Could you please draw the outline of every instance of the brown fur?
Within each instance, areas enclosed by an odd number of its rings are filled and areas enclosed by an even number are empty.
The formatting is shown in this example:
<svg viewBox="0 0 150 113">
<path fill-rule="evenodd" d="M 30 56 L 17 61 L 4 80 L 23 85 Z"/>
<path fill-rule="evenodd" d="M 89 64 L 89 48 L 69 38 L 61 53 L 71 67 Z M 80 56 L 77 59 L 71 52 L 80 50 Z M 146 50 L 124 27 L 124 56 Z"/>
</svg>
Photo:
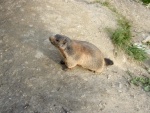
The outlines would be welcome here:
<svg viewBox="0 0 150 113">
<path fill-rule="evenodd" d="M 82 67 L 90 70 L 96 72 L 102 72 L 103 68 L 107 65 L 112 65 L 113 63 L 110 59 L 104 58 L 102 53 L 97 47 L 90 43 L 85 41 L 72 40 L 66 36 L 57 34 L 57 35 L 54 36 L 49 38 L 50 42 L 56 47 L 59 49 L 64 58 L 64 62 L 67 67 L 68 68 L 72 68 L 78 65 L 82 66 Z"/>
</svg>

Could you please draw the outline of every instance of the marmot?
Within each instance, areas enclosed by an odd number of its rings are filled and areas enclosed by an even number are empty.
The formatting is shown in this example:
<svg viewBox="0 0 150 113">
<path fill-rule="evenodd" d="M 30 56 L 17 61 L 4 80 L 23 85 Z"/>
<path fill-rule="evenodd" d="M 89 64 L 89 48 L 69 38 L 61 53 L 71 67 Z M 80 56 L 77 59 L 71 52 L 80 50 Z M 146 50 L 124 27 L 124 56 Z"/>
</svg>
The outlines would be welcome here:
<svg viewBox="0 0 150 113">
<path fill-rule="evenodd" d="M 82 67 L 92 71 L 95 72 L 102 72 L 102 71 L 104 67 L 109 65 L 113 65 L 113 61 L 107 58 L 104 58 L 102 52 L 94 45 L 90 43 L 85 41 L 73 40 L 72 40 L 66 36 L 58 34 L 54 35 L 56 36 L 49 37 L 50 42 L 56 47 L 58 48 L 64 58 L 61 62 L 62 64 L 63 62 L 66 66 L 66 67 L 70 69 L 76 66 L 77 65 L 82 66 Z"/>
</svg>

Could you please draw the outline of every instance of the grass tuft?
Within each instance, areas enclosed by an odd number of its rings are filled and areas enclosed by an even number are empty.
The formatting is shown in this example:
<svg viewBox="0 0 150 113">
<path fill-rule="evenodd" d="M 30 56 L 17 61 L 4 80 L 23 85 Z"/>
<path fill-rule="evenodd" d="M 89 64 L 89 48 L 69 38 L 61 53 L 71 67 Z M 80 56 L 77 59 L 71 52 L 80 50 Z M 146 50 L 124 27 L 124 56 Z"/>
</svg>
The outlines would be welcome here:
<svg viewBox="0 0 150 113">
<path fill-rule="evenodd" d="M 118 19 L 119 28 L 118 28 L 112 33 L 112 37 L 111 38 L 113 43 L 119 48 L 124 49 L 124 47 L 125 47 L 130 44 L 131 38 L 130 26 L 129 22 L 124 19 L 120 19 L 119 21 Z"/>
<path fill-rule="evenodd" d="M 148 77 L 143 76 L 141 77 L 135 77 L 135 75 L 132 75 L 134 74 L 129 71 L 127 71 L 127 73 L 131 78 L 129 81 L 129 83 L 134 84 L 136 86 L 140 86 L 145 90 L 143 91 L 150 92 L 150 78 Z"/>
<path fill-rule="evenodd" d="M 128 30 L 132 27 L 131 26 L 129 22 L 126 18 L 122 16 L 122 18 L 118 20 L 118 23 L 120 26 L 121 27 L 124 29 Z"/>
<path fill-rule="evenodd" d="M 111 38 L 114 45 L 118 48 L 125 51 L 125 53 L 126 53 L 134 59 L 138 61 L 143 61 L 147 59 L 148 57 L 147 52 L 146 54 L 145 50 L 142 49 L 137 47 L 138 46 L 133 45 L 131 41 L 132 40 L 131 29 L 130 31 L 131 26 L 128 20 L 126 20 L 123 16 L 122 19 L 119 19 L 118 22 L 119 27 L 112 33 L 110 34 L 112 34 Z"/>
<path fill-rule="evenodd" d="M 119 48 L 123 48 L 122 49 L 127 45 L 129 45 L 130 39 L 131 41 L 130 34 L 127 30 L 126 30 L 122 28 L 117 28 L 114 32 L 111 39 L 112 39 L 112 41 L 115 45 L 116 46 Z"/>
<path fill-rule="evenodd" d="M 113 12 L 118 14 L 117 10 L 115 10 L 117 9 L 110 5 L 110 3 L 108 1 L 95 0 L 95 1 L 91 3 L 98 3 L 102 5 L 107 7 L 108 8 Z"/>
<path fill-rule="evenodd" d="M 133 58 L 138 61 L 143 61 L 147 59 L 148 57 L 146 52 L 144 52 L 146 51 L 142 49 L 137 47 L 138 46 L 133 45 L 131 45 L 127 47 L 126 52 L 127 54 Z"/>
<path fill-rule="evenodd" d="M 149 4 L 150 2 L 150 0 L 140 0 L 145 4 Z"/>
<path fill-rule="evenodd" d="M 130 82 L 135 85 L 138 86 L 140 86 L 141 85 L 144 90 L 145 91 L 149 92 L 150 90 L 150 78 L 146 77 L 135 77 L 131 79 Z"/>
<path fill-rule="evenodd" d="M 131 26 L 130 23 L 122 14 L 117 11 L 115 7 L 114 7 L 108 2 L 107 1 L 103 2 L 100 0 L 96 0 L 93 2 L 91 3 L 98 3 L 104 6 L 105 6 L 113 12 L 117 16 L 118 20 L 117 19 L 118 25 L 119 26 L 114 32 L 114 30 L 107 28 L 106 29 L 108 33 L 110 33 L 111 37 L 110 35 L 113 44 L 119 49 L 126 51 L 124 52 L 126 53 L 134 59 L 138 61 L 144 61 L 148 56 L 146 52 L 142 49 L 138 48 L 138 47 L 133 45 L 131 41 L 132 39 L 131 28 L 130 30 Z M 146 0 L 149 1 L 150 1 L 150 0 Z"/>
</svg>

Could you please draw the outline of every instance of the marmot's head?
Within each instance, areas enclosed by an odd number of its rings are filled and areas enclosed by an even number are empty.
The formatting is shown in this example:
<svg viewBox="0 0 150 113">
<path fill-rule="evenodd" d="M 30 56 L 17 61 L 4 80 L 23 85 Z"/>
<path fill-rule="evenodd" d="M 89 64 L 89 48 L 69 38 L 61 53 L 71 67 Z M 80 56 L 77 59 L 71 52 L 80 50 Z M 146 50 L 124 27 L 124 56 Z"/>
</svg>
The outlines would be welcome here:
<svg viewBox="0 0 150 113">
<path fill-rule="evenodd" d="M 71 39 L 66 36 L 58 34 L 54 35 L 56 36 L 49 37 L 50 42 L 56 47 L 62 49 L 66 49 L 66 48 L 68 45 L 69 43 L 70 45 Z"/>
</svg>

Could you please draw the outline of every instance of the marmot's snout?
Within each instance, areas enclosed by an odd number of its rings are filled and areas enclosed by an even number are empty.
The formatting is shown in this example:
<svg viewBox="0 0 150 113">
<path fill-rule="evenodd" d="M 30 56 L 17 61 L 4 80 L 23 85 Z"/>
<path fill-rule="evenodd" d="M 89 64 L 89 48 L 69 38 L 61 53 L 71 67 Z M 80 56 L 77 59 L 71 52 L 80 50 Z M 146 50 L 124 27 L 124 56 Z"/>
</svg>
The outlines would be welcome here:
<svg viewBox="0 0 150 113">
<path fill-rule="evenodd" d="M 49 37 L 49 41 L 52 42 L 53 42 L 53 37 L 51 37 L 53 36 Z"/>
<path fill-rule="evenodd" d="M 50 39 L 48 40 L 52 43 L 50 44 L 56 45 L 55 42 L 55 38 L 56 37 L 52 36 L 48 38 Z"/>
</svg>

